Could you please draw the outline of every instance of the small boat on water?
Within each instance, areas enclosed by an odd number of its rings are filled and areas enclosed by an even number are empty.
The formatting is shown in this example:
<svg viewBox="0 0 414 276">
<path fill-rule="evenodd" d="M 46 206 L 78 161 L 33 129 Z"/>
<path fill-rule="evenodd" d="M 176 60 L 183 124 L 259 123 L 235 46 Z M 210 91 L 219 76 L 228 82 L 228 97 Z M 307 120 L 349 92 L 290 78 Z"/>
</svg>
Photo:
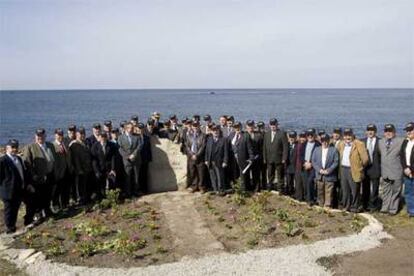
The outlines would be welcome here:
<svg viewBox="0 0 414 276">
<path fill-rule="evenodd" d="M 208 93 L 211 95 L 215 95 L 215 93 L 216 92 L 212 91 Z"/>
</svg>

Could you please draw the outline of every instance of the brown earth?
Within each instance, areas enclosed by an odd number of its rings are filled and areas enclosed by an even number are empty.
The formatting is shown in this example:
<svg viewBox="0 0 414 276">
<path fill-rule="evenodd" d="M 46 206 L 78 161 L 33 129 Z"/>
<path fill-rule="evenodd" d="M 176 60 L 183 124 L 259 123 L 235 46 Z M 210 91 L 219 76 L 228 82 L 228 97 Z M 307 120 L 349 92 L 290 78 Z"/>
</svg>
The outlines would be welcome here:
<svg viewBox="0 0 414 276">
<path fill-rule="evenodd" d="M 414 275 L 414 218 L 408 218 L 407 212 L 403 211 L 396 216 L 390 216 L 382 214 L 375 214 L 375 217 L 384 224 L 385 230 L 392 235 L 395 239 L 385 240 L 382 246 L 367 251 L 354 253 L 349 255 L 341 256 L 335 256 L 327 261 L 327 267 L 331 269 L 335 275 L 410 275 Z"/>
<path fill-rule="evenodd" d="M 267 192 L 251 196 L 240 197 L 236 194 L 231 197 L 225 197 L 206 195 L 196 202 L 197 209 L 215 236 L 224 246 L 227 251 L 234 252 L 244 251 L 253 248 L 279 247 L 302 243 L 309 243 L 319 240 L 350 234 L 360 231 L 367 223 L 365 219 L 359 216 L 345 212 L 336 212 L 317 207 L 309 207 L 305 204 L 301 204 L 287 197 Z"/>
</svg>

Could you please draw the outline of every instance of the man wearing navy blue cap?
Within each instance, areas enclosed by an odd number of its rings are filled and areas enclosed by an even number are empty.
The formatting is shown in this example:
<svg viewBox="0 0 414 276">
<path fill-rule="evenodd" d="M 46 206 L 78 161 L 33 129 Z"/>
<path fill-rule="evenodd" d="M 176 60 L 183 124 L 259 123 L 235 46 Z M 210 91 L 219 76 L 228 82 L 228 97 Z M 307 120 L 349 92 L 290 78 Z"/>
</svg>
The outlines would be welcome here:
<svg viewBox="0 0 414 276">
<path fill-rule="evenodd" d="M 0 158 L 0 198 L 2 199 L 4 207 L 4 220 L 6 228 L 6 234 L 13 234 L 16 230 L 16 224 L 19 208 L 23 198 L 24 190 L 28 188 L 33 192 L 33 188 L 30 184 L 30 178 L 29 173 L 22 159 L 17 155 L 19 143 L 14 138 L 8 141 L 6 148 L 6 154 Z"/>
<path fill-rule="evenodd" d="M 98 140 L 98 134 L 100 133 L 101 129 L 101 124 L 97 123 L 94 123 L 92 129 L 92 135 L 91 135 L 87 138 L 86 138 L 85 142 L 87 146 L 88 146 L 90 150 L 95 142 L 96 143 Z"/>
<path fill-rule="evenodd" d="M 297 145 L 297 135 L 296 131 L 289 131 L 288 134 L 288 141 L 289 147 L 288 158 L 286 164 L 286 186 L 284 192 L 287 195 L 293 195 L 294 191 L 295 183 L 294 185 L 295 173 L 295 168 L 294 157 L 295 149 Z"/>
<path fill-rule="evenodd" d="M 140 191 L 145 194 L 148 192 L 148 173 L 149 163 L 152 162 L 151 140 L 149 136 L 145 133 L 145 125 L 142 123 L 138 123 L 138 130 L 137 135 L 141 137 L 143 144 L 141 152 L 141 166 L 139 171 L 139 175 Z"/>
<path fill-rule="evenodd" d="M 369 158 L 369 164 L 365 168 L 365 177 L 362 183 L 362 205 L 364 210 L 368 210 L 372 212 L 379 210 L 380 206 L 379 193 L 379 185 L 381 174 L 381 166 L 380 162 L 381 158 L 379 150 L 379 143 L 380 139 L 377 135 L 377 128 L 375 124 L 369 124 L 366 128 L 366 138 L 362 139 L 368 152 Z"/>
<path fill-rule="evenodd" d="M 255 130 L 255 122 L 252 120 L 248 120 L 246 123 L 246 130 L 247 134 L 249 134 L 253 151 L 253 155 L 255 156 L 251 169 L 251 185 L 248 190 L 253 190 L 258 193 L 262 188 L 261 184 L 266 182 L 265 178 L 262 182 L 261 175 L 263 165 L 264 167 L 263 160 L 263 134 Z"/>
<path fill-rule="evenodd" d="M 302 157 L 304 162 L 303 165 L 304 170 L 303 171 L 305 186 L 305 196 L 306 200 L 309 205 L 314 205 L 316 198 L 315 175 L 315 171 L 312 162 L 312 156 L 316 148 L 320 146 L 320 142 L 315 139 L 316 134 L 316 130 L 313 128 L 311 128 L 306 131 L 306 135 L 307 139 Z"/>
<path fill-rule="evenodd" d="M 55 129 L 55 139 L 53 142 L 55 149 L 56 154 L 55 163 L 55 167 L 54 171 L 55 175 L 55 179 L 52 192 L 52 202 L 53 212 L 56 213 L 60 209 L 65 209 L 68 207 L 70 194 L 71 180 L 74 180 L 73 173 L 73 169 L 70 151 L 69 150 L 69 143 L 64 138 L 64 133 L 62 129 Z"/>
<path fill-rule="evenodd" d="M 82 205 L 88 203 L 91 197 L 93 191 L 92 189 L 96 183 L 92 175 L 93 171 L 92 164 L 92 158 L 91 153 L 89 148 L 86 144 L 86 136 L 84 127 L 79 127 L 76 131 L 76 140 L 70 143 L 69 148 L 71 156 L 72 164 L 74 169 L 75 181 L 74 185 L 72 185 L 71 194 L 73 201 Z"/>
<path fill-rule="evenodd" d="M 23 154 L 23 158 L 32 177 L 32 181 L 35 191 L 34 200 L 30 200 L 29 204 L 26 204 L 27 208 L 26 209 L 25 224 L 31 224 L 36 212 L 39 223 L 42 219 L 51 215 L 51 209 L 50 209 L 52 190 L 52 185 L 54 182 L 54 174 L 56 154 L 55 148 L 53 144 L 46 141 L 46 133 L 44 129 L 37 129 L 35 135 L 35 142 L 25 147 Z"/>
<path fill-rule="evenodd" d="M 264 136 L 263 149 L 263 157 L 264 163 L 267 167 L 267 189 L 271 190 L 274 188 L 280 192 L 284 186 L 284 167 L 286 163 L 288 156 L 288 144 L 286 135 L 284 131 L 278 128 L 278 123 L 277 119 L 273 118 L 269 120 L 270 130 L 266 132 Z M 272 187 L 275 185 L 276 183 L 276 187 Z"/>
<path fill-rule="evenodd" d="M 405 199 L 407 206 L 407 212 L 410 217 L 414 218 L 414 122 L 410 122 L 405 126 L 404 130 L 406 131 L 406 135 L 407 139 L 403 142 L 400 153 L 400 158 L 404 176 L 405 194 Z"/>
<path fill-rule="evenodd" d="M 391 215 L 395 215 L 399 210 L 403 177 L 402 173 L 403 169 L 400 160 L 400 152 L 404 139 L 396 136 L 396 130 L 394 124 L 386 124 L 384 127 L 384 138 L 379 143 L 379 148 L 381 156 L 381 174 L 382 176 L 380 185 L 382 186 L 382 203 L 381 212 Z"/>
</svg>

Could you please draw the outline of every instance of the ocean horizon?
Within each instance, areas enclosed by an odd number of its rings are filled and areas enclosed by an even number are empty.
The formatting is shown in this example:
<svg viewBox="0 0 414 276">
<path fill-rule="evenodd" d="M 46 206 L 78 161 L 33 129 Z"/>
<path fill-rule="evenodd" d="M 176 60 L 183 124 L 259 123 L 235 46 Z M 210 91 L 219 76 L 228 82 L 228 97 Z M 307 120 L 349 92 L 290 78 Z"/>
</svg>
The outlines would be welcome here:
<svg viewBox="0 0 414 276">
<path fill-rule="evenodd" d="M 89 135 L 92 123 L 111 120 L 116 128 L 121 120 L 129 120 L 132 115 L 138 115 L 141 121 L 146 121 L 152 112 L 157 111 L 162 114 L 162 119 L 167 119 L 170 114 L 175 114 L 181 119 L 197 114 L 203 115 L 210 114 L 216 121 L 221 114 L 232 115 L 243 123 L 249 119 L 266 122 L 273 117 L 278 119 L 283 129 L 303 130 L 309 127 L 326 130 L 329 134 L 334 127 L 352 127 L 358 136 L 362 136 L 366 125 L 370 123 L 376 123 L 381 137 L 383 124 L 393 123 L 402 136 L 405 123 L 413 121 L 414 89 L 410 88 L 279 88 L 275 89 L 257 88 L 238 89 L 234 88 L 211 88 L 159 89 L 151 88 L 149 89 L 70 89 L 0 90 L 0 144 L 4 145 L 10 137 L 17 139 L 23 144 L 32 142 L 35 129 L 42 127 L 46 129 L 49 141 L 53 139 L 53 132 L 56 127 L 66 129 L 69 124 L 86 127 Z"/>
</svg>

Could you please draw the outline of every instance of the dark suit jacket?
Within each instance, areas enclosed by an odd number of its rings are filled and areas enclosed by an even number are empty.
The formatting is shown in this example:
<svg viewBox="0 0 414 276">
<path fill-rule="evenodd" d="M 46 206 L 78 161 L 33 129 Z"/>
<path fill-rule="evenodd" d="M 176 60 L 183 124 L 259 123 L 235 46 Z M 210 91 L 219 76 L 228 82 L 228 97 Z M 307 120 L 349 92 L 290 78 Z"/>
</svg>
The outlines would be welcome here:
<svg viewBox="0 0 414 276">
<path fill-rule="evenodd" d="M 103 147 L 101 143 L 95 143 L 92 147 L 91 151 L 92 159 L 92 164 L 95 174 L 104 174 L 116 169 L 116 153 L 117 147 L 112 143 L 108 141 L 106 144 L 105 149 L 105 154 L 103 151 Z"/>
<path fill-rule="evenodd" d="M 147 162 L 147 163 L 152 161 L 152 160 L 151 141 L 149 136 L 144 134 L 143 137 L 143 146 L 141 152 L 141 156 L 142 162 Z"/>
<path fill-rule="evenodd" d="M 141 161 L 141 151 L 143 146 L 143 142 L 141 136 L 137 135 L 130 135 L 131 139 L 131 144 L 130 144 L 126 134 L 124 134 L 119 137 L 118 141 L 119 147 L 119 151 L 123 159 L 124 166 L 130 166 L 133 164 L 139 164 Z M 131 162 L 128 158 L 132 153 L 135 157 L 136 158 L 132 161 Z"/>
<path fill-rule="evenodd" d="M 381 141 L 381 139 L 377 137 L 376 142 L 374 148 L 373 156 L 373 160 L 369 159 L 369 163 L 365 169 L 365 173 L 368 177 L 373 178 L 380 178 L 381 174 L 381 155 L 379 149 L 379 141 Z M 369 154 L 367 146 L 367 138 L 363 138 L 362 141 L 367 149 L 368 155 L 369 157 Z"/>
<path fill-rule="evenodd" d="M 5 200 L 9 200 L 23 195 L 23 191 L 29 182 L 30 180 L 30 176 L 29 172 L 22 159 L 18 155 L 17 157 L 22 167 L 24 180 L 22 179 L 18 170 L 12 160 L 8 155 L 3 155 L 5 156 L 0 157 L 0 198 Z"/>
<path fill-rule="evenodd" d="M 85 139 L 85 143 L 88 147 L 90 150 L 94 144 L 98 142 L 96 137 L 93 134 Z"/>
<path fill-rule="evenodd" d="M 288 158 L 286 164 L 286 172 L 290 174 L 294 174 L 295 172 L 295 162 L 294 158 L 296 150 L 298 144 L 296 141 L 293 145 L 288 144 L 289 149 Z"/>
<path fill-rule="evenodd" d="M 92 172 L 92 158 L 90 150 L 86 144 L 76 141 L 72 141 L 69 147 L 71 153 L 71 157 L 72 163 L 74 170 L 74 174 L 77 175 L 85 175 L 91 172 Z"/>
<path fill-rule="evenodd" d="M 241 131 L 241 135 L 236 145 L 232 145 L 232 141 L 234 138 L 236 134 L 236 132 L 231 132 L 228 137 L 228 142 L 230 145 L 230 151 L 233 156 L 237 153 L 237 164 L 238 162 L 240 168 L 243 169 L 247 166 L 247 161 L 249 160 L 253 161 L 255 156 L 254 155 L 253 149 L 250 136 L 246 133 Z"/>
<path fill-rule="evenodd" d="M 409 167 L 414 174 L 414 146 L 412 149 L 410 159 L 410 166 L 407 165 L 406 158 L 406 153 L 405 153 L 408 142 L 408 141 L 409 140 L 405 139 L 401 147 L 400 156 L 401 163 L 403 170 Z"/>
<path fill-rule="evenodd" d="M 273 142 L 271 140 L 271 131 L 267 131 L 264 136 L 263 149 L 263 158 L 266 163 L 272 163 L 279 164 L 283 161 L 287 162 L 286 161 L 288 157 L 288 143 L 285 131 L 279 129 L 276 133 Z"/>
<path fill-rule="evenodd" d="M 55 173 L 55 179 L 58 180 L 62 179 L 66 174 L 67 173 L 73 173 L 73 169 L 72 165 L 71 156 L 69 148 L 69 143 L 67 143 L 65 139 L 62 144 L 64 145 L 66 150 L 66 154 L 61 153 L 61 148 L 59 144 L 55 141 L 53 143 L 56 153 L 54 173 Z"/>
<path fill-rule="evenodd" d="M 263 160 L 263 141 L 264 143 L 263 134 L 259 132 L 254 131 L 256 132 L 253 133 L 253 139 L 252 136 L 246 132 L 250 137 L 251 145 L 252 145 L 253 153 L 254 156 L 258 156 L 258 160 L 260 160 L 262 164 Z"/>
<path fill-rule="evenodd" d="M 205 155 L 205 161 L 209 163 L 210 166 L 213 161 L 219 167 L 221 167 L 223 163 L 229 164 L 228 163 L 228 144 L 227 139 L 223 137 L 219 137 L 216 143 L 214 140 L 213 136 L 208 136 L 206 144 Z"/>
<path fill-rule="evenodd" d="M 203 132 L 202 134 L 201 130 L 200 130 L 197 137 L 196 141 L 197 145 L 197 151 L 195 154 L 197 159 L 195 163 L 204 162 L 205 149 L 206 143 L 206 136 Z M 192 137 L 192 133 L 188 134 L 187 132 L 186 145 L 186 153 L 188 157 L 191 157 L 193 153 L 192 153 L 191 149 L 193 140 Z"/>
</svg>

